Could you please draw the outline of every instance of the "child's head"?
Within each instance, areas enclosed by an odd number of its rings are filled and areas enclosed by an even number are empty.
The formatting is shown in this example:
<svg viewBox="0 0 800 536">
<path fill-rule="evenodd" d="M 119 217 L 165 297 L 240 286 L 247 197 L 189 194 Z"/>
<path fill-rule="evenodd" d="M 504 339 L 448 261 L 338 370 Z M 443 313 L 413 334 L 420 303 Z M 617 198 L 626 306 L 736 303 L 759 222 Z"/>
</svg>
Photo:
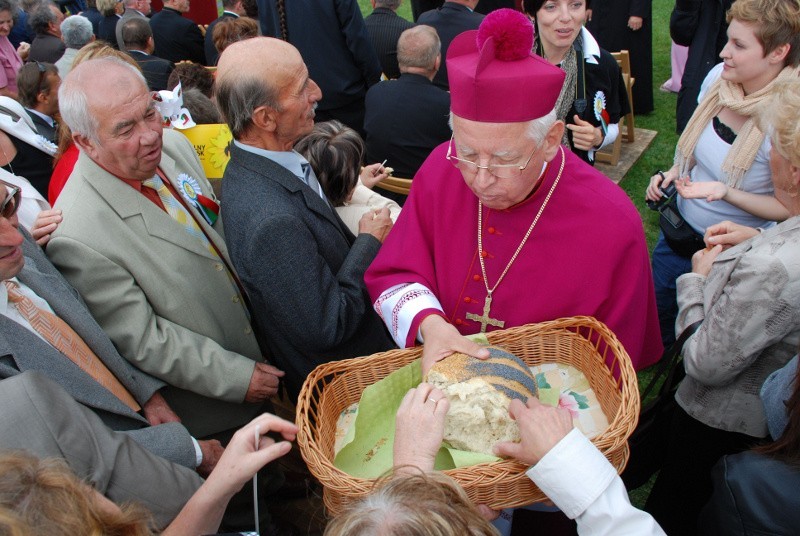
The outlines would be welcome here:
<svg viewBox="0 0 800 536">
<path fill-rule="evenodd" d="M 333 206 L 341 206 L 349 199 L 357 184 L 365 150 L 364 143 L 358 133 L 338 121 L 334 120 L 315 124 L 311 132 L 296 144 L 295 149 L 306 158 L 314 171 L 328 199 Z"/>
</svg>

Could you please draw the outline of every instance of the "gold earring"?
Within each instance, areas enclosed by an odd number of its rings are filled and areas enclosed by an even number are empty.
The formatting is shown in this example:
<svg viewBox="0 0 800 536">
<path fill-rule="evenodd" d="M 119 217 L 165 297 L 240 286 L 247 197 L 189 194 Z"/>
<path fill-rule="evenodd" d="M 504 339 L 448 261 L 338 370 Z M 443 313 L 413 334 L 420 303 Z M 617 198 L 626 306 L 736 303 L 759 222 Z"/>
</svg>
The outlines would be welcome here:
<svg viewBox="0 0 800 536">
<path fill-rule="evenodd" d="M 799 194 L 800 196 L 800 188 L 797 183 L 792 183 L 788 189 L 787 187 L 787 193 L 790 197 L 794 198 L 798 197 Z"/>
</svg>

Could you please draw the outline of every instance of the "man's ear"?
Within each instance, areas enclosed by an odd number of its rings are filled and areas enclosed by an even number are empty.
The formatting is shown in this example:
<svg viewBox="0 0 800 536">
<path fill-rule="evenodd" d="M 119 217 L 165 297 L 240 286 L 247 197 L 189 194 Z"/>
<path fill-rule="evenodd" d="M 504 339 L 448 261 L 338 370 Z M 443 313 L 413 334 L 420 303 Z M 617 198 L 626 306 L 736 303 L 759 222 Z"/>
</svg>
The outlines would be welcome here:
<svg viewBox="0 0 800 536">
<path fill-rule="evenodd" d="M 278 112 L 269 106 L 260 106 L 254 110 L 251 118 L 254 126 L 258 129 L 270 132 L 273 132 L 277 130 L 278 118 Z"/>
<path fill-rule="evenodd" d="M 80 150 L 84 151 L 92 160 L 97 160 L 98 153 L 96 143 L 87 137 L 81 134 L 73 133 L 72 135 L 72 139 L 76 146 L 78 146 Z"/>
<path fill-rule="evenodd" d="M 565 127 L 564 121 L 558 120 L 550 127 L 543 142 L 545 150 L 545 161 L 550 162 L 555 156 L 561 143 Z"/>
</svg>

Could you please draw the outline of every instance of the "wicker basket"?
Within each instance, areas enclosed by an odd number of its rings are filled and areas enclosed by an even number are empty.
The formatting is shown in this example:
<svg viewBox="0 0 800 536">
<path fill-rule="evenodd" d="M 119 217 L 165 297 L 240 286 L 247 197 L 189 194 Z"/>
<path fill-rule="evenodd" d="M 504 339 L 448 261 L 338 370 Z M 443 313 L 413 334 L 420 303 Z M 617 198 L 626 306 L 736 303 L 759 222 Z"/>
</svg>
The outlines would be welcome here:
<svg viewBox="0 0 800 536">
<path fill-rule="evenodd" d="M 640 402 L 636 375 L 626 351 L 611 331 L 602 323 L 591 317 L 573 317 L 491 332 L 486 335 L 490 342 L 504 347 L 531 365 L 555 361 L 574 366 L 585 375 L 609 421 L 609 428 L 592 440 L 621 473 L 628 460 L 627 439 L 636 426 Z M 336 424 L 340 413 L 351 404 L 359 401 L 363 389 L 421 356 L 421 347 L 402 350 L 393 350 L 361 358 L 330 362 L 319 366 L 306 379 L 300 394 L 297 407 L 298 443 L 301 453 L 311 472 L 324 486 L 324 502 L 331 515 L 337 515 L 350 502 L 366 495 L 372 490 L 374 480 L 350 476 L 333 465 Z M 445 471 L 460 483 L 475 504 L 484 504 L 497 509 L 524 505 L 544 500 L 545 496 L 524 474 L 527 467 L 511 459 Z"/>
</svg>

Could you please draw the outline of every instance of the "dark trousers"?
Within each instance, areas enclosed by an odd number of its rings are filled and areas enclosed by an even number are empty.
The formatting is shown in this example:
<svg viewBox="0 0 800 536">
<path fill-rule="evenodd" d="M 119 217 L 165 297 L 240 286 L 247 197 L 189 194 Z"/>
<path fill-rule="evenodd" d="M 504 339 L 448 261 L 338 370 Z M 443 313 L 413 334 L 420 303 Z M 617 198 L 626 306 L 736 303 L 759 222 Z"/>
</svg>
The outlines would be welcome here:
<svg viewBox="0 0 800 536">
<path fill-rule="evenodd" d="M 689 536 L 697 534 L 697 525 L 700 511 L 709 499 L 713 489 L 711 471 L 716 462 L 724 455 L 741 452 L 759 443 L 759 439 L 743 434 L 724 431 L 710 427 L 693 418 L 678 406 L 672 420 L 670 430 L 670 442 L 665 464 L 659 474 L 644 509 L 652 515 L 669 536 Z"/>
</svg>

